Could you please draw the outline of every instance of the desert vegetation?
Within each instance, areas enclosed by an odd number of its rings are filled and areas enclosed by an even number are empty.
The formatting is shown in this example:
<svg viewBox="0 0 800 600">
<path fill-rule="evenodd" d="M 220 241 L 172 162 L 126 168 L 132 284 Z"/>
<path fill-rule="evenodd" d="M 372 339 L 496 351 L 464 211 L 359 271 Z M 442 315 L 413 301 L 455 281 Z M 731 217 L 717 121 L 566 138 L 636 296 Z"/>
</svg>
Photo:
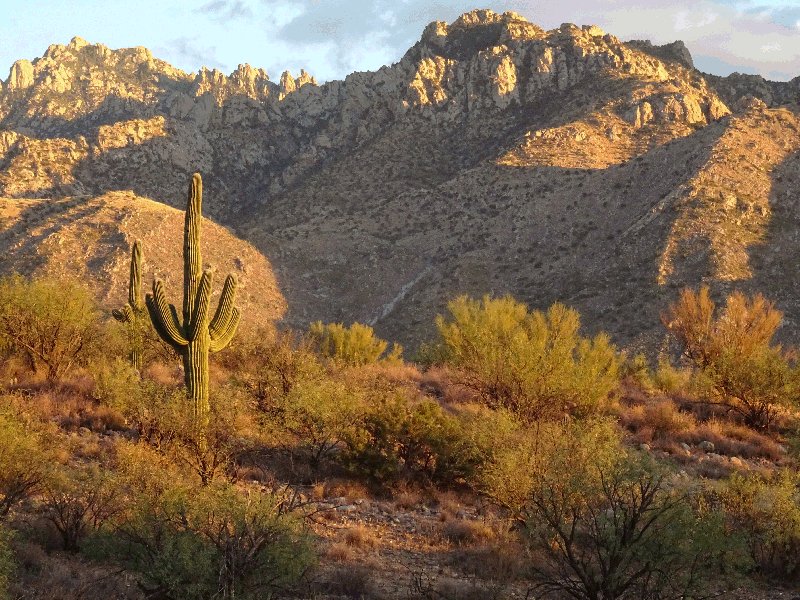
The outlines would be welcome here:
<svg viewBox="0 0 800 600">
<path fill-rule="evenodd" d="M 80 283 L 8 276 L 0 283 L 0 589 L 9 598 L 44 598 L 55 588 L 65 598 L 573 598 L 582 600 L 756 597 L 770 587 L 796 585 L 800 572 L 800 491 L 797 472 L 798 372 L 794 352 L 773 342 L 783 316 L 767 299 L 734 293 L 718 309 L 708 289 L 685 290 L 662 315 L 675 349 L 653 358 L 625 353 L 606 334 L 584 335 L 578 312 L 562 304 L 536 311 L 510 297 L 455 298 L 431 327 L 431 339 L 411 361 L 364 324 L 312 323 L 307 331 L 236 327 L 235 280 L 226 280 L 215 315 L 210 312 L 211 271 L 199 272 L 199 233 L 188 213 L 199 209 L 200 179 L 193 180 L 186 226 L 186 286 L 182 319 L 157 282 L 144 307 L 141 295 L 141 247 L 132 248 L 129 303 L 107 315 Z"/>
</svg>

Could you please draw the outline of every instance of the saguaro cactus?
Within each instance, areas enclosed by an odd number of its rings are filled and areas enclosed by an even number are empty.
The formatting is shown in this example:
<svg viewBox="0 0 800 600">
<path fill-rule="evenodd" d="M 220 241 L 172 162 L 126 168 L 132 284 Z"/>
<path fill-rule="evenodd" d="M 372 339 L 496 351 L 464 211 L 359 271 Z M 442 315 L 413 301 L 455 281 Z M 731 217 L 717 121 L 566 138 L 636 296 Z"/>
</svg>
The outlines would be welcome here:
<svg viewBox="0 0 800 600">
<path fill-rule="evenodd" d="M 141 244 L 138 240 L 133 243 L 131 255 L 129 287 L 127 304 L 121 309 L 112 310 L 113 317 L 118 321 L 124 324 L 127 330 L 130 352 L 129 358 L 132 365 L 137 371 L 141 370 L 144 341 L 144 327 L 146 323 L 145 316 L 146 310 L 141 293 L 142 253 Z"/>
<path fill-rule="evenodd" d="M 225 348 L 234 336 L 240 319 L 240 313 L 234 306 L 237 283 L 234 275 L 227 275 L 214 317 L 209 320 L 213 270 L 202 270 L 200 242 L 202 195 L 202 180 L 199 173 L 194 173 L 190 187 L 185 219 L 183 255 L 184 259 L 184 290 L 182 320 L 178 315 L 175 306 L 167 303 L 163 280 L 154 279 L 152 294 L 147 294 L 146 303 L 153 324 L 160 337 L 169 344 L 182 356 L 188 397 L 192 401 L 198 422 L 205 423 L 209 408 L 208 352 L 216 352 Z"/>
</svg>

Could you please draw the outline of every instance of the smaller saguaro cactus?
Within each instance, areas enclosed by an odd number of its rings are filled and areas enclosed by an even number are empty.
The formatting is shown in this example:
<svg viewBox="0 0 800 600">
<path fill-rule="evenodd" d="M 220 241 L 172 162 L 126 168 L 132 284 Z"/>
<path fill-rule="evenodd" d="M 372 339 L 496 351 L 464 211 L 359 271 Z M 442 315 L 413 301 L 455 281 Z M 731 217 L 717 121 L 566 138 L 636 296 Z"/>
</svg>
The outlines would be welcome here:
<svg viewBox="0 0 800 600">
<path fill-rule="evenodd" d="M 206 424 L 209 408 L 209 375 L 208 362 L 209 352 L 216 352 L 225 348 L 234 336 L 240 319 L 239 310 L 234 307 L 237 281 L 234 275 L 228 275 L 224 283 L 217 309 L 212 318 L 210 310 L 213 269 L 203 270 L 200 247 L 200 240 L 202 197 L 202 180 L 199 173 L 195 173 L 191 181 L 185 218 L 183 256 L 184 260 L 184 290 L 182 318 L 178 315 L 177 307 L 167 302 L 163 281 L 159 279 L 154 280 L 152 294 L 146 295 L 146 303 L 152 323 L 160 337 L 174 348 L 183 360 L 185 381 L 188 396 L 194 406 L 195 416 L 199 424 Z"/>
<path fill-rule="evenodd" d="M 125 325 L 127 332 L 130 352 L 129 356 L 131 364 L 137 371 L 141 371 L 144 342 L 144 329 L 147 324 L 146 307 L 141 292 L 142 254 L 141 242 L 136 240 L 133 245 L 131 254 L 129 286 L 128 291 L 128 303 L 121 309 L 116 309 L 111 312 L 116 320 Z"/>
</svg>

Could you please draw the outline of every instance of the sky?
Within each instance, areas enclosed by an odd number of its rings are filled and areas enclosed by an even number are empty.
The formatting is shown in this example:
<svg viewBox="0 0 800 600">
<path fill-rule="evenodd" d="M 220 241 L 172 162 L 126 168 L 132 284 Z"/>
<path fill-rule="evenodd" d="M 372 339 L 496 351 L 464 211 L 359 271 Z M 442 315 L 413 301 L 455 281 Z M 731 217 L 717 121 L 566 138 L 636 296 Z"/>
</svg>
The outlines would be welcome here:
<svg viewBox="0 0 800 600">
<path fill-rule="evenodd" d="M 303 67 L 321 82 L 341 78 L 354 71 L 372 70 L 397 61 L 419 37 L 426 24 L 435 20 L 451 22 L 462 13 L 475 8 L 490 8 L 498 12 L 513 10 L 548 30 L 563 23 L 594 24 L 623 39 L 649 39 L 658 44 L 681 39 L 687 44 L 699 69 L 724 76 L 734 71 L 759 74 L 774 80 L 787 80 L 800 75 L 800 0 L 307 0 L 27 0 L 0 0 L 0 78 L 4 79 L 15 59 L 40 57 L 51 43 L 66 44 L 74 36 L 115 48 L 146 45 L 154 55 L 188 72 L 205 66 L 229 73 L 241 62 L 264 68 L 275 81 L 287 68 L 296 76 Z"/>
</svg>

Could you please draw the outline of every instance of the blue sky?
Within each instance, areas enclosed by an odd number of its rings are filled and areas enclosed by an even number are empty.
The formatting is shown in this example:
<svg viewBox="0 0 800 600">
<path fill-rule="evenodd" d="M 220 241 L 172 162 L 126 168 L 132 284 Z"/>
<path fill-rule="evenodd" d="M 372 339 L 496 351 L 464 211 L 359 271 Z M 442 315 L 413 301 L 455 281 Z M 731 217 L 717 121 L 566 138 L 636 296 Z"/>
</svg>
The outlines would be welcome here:
<svg viewBox="0 0 800 600">
<path fill-rule="evenodd" d="M 722 75 L 735 71 L 761 74 L 772 79 L 786 80 L 800 74 L 800 0 L 447 0 L 201 0 L 197 1 L 127 0 L 16 1 L 0 0 L 0 77 L 5 78 L 12 63 L 19 58 L 32 59 L 42 54 L 51 43 L 66 43 L 75 35 L 116 48 L 141 45 L 150 48 L 156 56 L 190 72 L 204 65 L 230 72 L 241 62 L 265 68 L 275 81 L 285 68 L 296 74 L 303 67 L 321 81 L 339 78 L 354 70 L 371 70 L 398 60 L 404 51 L 418 39 L 424 26 L 432 20 L 451 21 L 464 11 L 477 7 L 516 11 L 547 29 L 563 23 L 596 24 L 624 39 L 643 38 L 659 43 L 682 39 L 687 43 L 699 68 Z"/>
</svg>

